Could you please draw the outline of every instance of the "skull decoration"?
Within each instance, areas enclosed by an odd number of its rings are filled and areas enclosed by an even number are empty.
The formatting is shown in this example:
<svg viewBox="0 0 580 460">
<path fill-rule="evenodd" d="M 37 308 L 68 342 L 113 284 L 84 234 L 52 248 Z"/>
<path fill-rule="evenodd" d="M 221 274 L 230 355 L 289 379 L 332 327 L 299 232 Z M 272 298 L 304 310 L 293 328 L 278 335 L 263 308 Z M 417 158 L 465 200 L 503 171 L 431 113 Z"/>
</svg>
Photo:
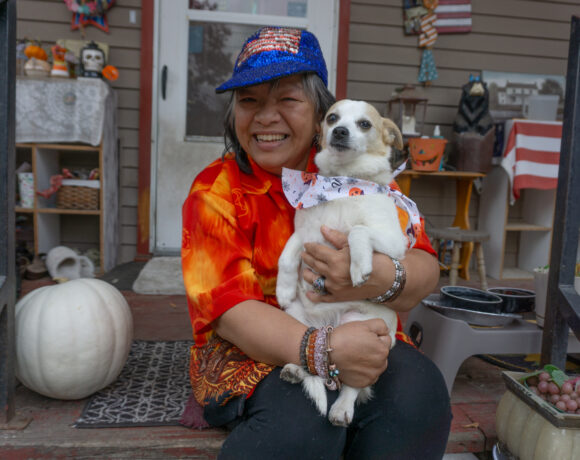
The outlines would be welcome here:
<svg viewBox="0 0 580 460">
<path fill-rule="evenodd" d="M 102 70 L 105 65 L 105 56 L 103 51 L 93 40 L 89 44 L 82 49 L 80 54 L 81 66 L 81 77 L 101 78 L 102 74 Z"/>
</svg>

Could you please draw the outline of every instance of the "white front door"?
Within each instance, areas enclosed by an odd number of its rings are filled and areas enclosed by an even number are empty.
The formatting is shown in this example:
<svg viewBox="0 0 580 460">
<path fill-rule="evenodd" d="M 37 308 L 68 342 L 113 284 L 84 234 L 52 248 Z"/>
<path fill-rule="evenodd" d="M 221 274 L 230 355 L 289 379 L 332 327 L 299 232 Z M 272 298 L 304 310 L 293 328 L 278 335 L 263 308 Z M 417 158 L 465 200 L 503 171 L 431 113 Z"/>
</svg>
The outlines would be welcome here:
<svg viewBox="0 0 580 460">
<path fill-rule="evenodd" d="M 238 53 L 245 39 L 263 25 L 286 26 L 311 30 L 320 41 L 329 72 L 329 87 L 334 93 L 336 77 L 336 42 L 338 18 L 338 0 L 156 0 L 155 58 L 153 83 L 154 87 L 153 102 L 150 251 L 156 254 L 176 254 L 181 248 L 181 208 L 194 177 L 210 162 L 221 156 L 224 148 L 223 135 L 223 113 L 229 95 L 216 95 L 214 89 L 230 77 Z"/>
</svg>

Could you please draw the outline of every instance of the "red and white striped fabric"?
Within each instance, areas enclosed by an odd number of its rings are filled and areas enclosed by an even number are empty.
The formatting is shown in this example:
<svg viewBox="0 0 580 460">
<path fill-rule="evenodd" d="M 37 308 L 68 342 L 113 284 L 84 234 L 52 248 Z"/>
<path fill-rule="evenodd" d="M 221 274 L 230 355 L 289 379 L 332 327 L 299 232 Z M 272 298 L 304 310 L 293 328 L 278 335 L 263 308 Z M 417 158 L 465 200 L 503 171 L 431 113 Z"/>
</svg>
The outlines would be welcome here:
<svg viewBox="0 0 580 460">
<path fill-rule="evenodd" d="M 510 182 L 510 204 L 514 204 L 515 200 L 520 197 L 520 190 L 524 188 L 547 189 L 552 189 L 557 187 L 562 129 L 562 122 L 523 120 L 509 120 L 506 124 L 507 139 L 501 164 L 508 174 Z"/>
<path fill-rule="evenodd" d="M 460 33 L 470 32 L 472 27 L 471 8 L 471 0 L 439 0 L 438 5 L 434 11 L 437 16 L 437 20 L 434 24 L 439 34 Z"/>
</svg>

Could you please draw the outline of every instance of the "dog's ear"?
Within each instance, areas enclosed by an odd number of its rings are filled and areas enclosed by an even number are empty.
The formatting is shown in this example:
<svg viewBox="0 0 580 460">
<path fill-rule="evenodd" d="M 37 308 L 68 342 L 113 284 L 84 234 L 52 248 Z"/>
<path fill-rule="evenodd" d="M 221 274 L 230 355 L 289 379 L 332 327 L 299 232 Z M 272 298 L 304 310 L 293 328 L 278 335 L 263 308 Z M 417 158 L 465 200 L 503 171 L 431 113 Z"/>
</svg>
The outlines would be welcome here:
<svg viewBox="0 0 580 460">
<path fill-rule="evenodd" d="M 402 134 L 397 125 L 391 120 L 387 118 L 383 118 L 383 140 L 385 144 L 392 145 L 396 148 L 400 150 L 404 147 Z"/>
</svg>

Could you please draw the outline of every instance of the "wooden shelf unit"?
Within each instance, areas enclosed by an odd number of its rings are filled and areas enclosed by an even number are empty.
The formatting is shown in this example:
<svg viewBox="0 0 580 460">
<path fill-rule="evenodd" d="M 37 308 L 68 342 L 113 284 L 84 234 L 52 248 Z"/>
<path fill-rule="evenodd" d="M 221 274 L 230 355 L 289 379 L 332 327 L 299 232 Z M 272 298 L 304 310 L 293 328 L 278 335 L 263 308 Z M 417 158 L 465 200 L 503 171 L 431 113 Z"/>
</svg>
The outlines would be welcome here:
<svg viewBox="0 0 580 460">
<path fill-rule="evenodd" d="M 102 145 L 94 147 L 86 144 L 61 144 L 27 143 L 17 145 L 17 151 L 21 154 L 27 150 L 30 154 L 35 191 L 41 191 L 49 188 L 51 176 L 61 173 L 63 167 L 90 169 L 98 168 L 100 184 L 99 193 L 99 208 L 94 210 L 66 209 L 56 207 L 56 195 L 46 198 L 35 194 L 33 208 L 14 207 L 17 214 L 32 214 L 34 233 L 34 254 L 46 253 L 55 246 L 63 245 L 84 250 L 93 247 L 99 248 L 100 264 L 94 267 L 97 273 L 102 273 L 114 267 L 117 255 L 118 189 L 116 167 L 116 161 L 104 155 Z"/>
<path fill-rule="evenodd" d="M 520 197 L 514 206 L 509 205 L 509 182 L 507 174 L 500 166 L 495 166 L 483 181 L 483 190 L 480 201 L 478 228 L 489 232 L 490 240 L 483 244 L 487 275 L 496 279 L 532 279 L 534 268 L 548 264 L 550 255 L 556 190 L 522 189 Z M 518 233 L 516 257 L 516 265 L 506 264 L 506 240 L 508 232 L 514 232 Z"/>
</svg>

